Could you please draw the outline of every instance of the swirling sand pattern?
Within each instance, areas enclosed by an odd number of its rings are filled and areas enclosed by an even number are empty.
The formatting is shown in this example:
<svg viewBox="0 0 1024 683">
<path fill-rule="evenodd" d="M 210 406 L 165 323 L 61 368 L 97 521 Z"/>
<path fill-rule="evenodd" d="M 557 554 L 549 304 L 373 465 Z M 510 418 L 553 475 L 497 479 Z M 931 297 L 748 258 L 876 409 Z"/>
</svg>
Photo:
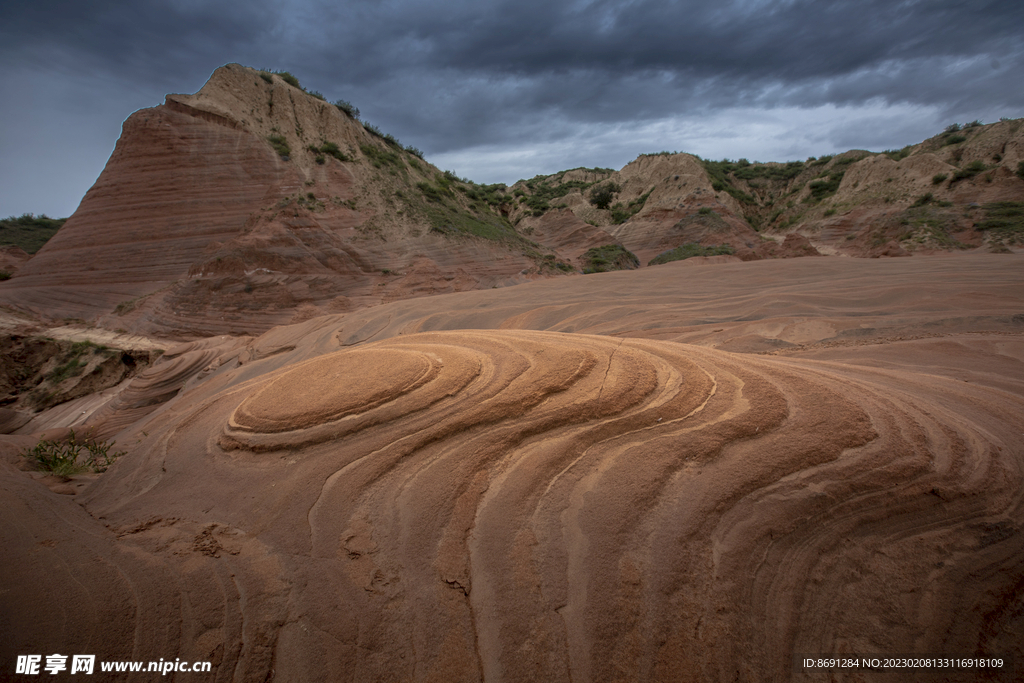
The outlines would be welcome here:
<svg viewBox="0 0 1024 683">
<path fill-rule="evenodd" d="M 218 602 L 207 611 L 242 612 L 242 626 L 219 625 L 229 642 L 234 632 L 242 646 L 224 659 L 251 681 L 272 670 L 279 679 L 500 681 L 673 680 L 789 680 L 794 652 L 1021 652 L 1022 618 L 1021 447 L 1010 426 L 1024 410 L 1020 397 L 934 377 L 775 358 L 741 356 L 671 343 L 523 331 L 466 331 L 416 334 L 326 354 L 261 375 L 254 371 L 184 414 L 164 417 L 144 456 L 100 484 L 87 502 L 90 511 L 127 523 L 151 513 L 218 523 L 253 541 L 226 560 L 250 581 L 237 607 Z"/>
</svg>

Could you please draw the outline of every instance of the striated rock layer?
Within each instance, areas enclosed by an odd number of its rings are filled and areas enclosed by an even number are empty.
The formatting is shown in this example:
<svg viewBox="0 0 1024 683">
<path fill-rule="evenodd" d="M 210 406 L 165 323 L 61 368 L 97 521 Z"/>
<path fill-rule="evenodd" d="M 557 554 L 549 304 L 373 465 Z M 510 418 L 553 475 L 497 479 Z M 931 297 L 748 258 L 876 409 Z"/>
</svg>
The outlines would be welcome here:
<svg viewBox="0 0 1024 683">
<path fill-rule="evenodd" d="M 114 329 L 177 338 L 263 332 L 271 326 L 404 298 L 514 284 L 542 276 L 544 248 L 523 241 L 492 209 L 470 209 L 468 200 L 434 189 L 435 203 L 420 188 L 445 178 L 440 171 L 399 146 L 388 143 L 333 106 L 268 74 L 234 64 L 220 68 L 196 95 L 168 95 L 164 105 L 138 111 L 124 122 L 122 134 L 101 176 L 60 231 L 0 289 L 0 304 L 52 318 L 81 318 Z M 459 220 L 507 227 L 508 239 L 486 239 L 446 228 Z M 275 152 L 272 137 L 284 145 Z M 333 144 L 332 155 L 320 150 Z"/>
<path fill-rule="evenodd" d="M 918 268 L 905 275 L 895 262 L 850 261 L 831 275 L 818 260 L 650 268 L 648 287 L 690 284 L 695 293 L 677 311 L 708 317 L 736 281 L 721 274 L 758 265 L 773 304 L 754 322 L 733 302 L 737 319 L 716 323 L 742 337 L 802 318 L 795 331 L 838 324 L 836 302 L 849 297 L 850 320 L 873 320 L 867 344 L 790 346 L 791 357 L 741 354 L 638 336 L 685 333 L 656 326 L 620 337 L 513 328 L 620 323 L 623 272 L 575 280 L 595 290 L 529 284 L 536 302 L 501 303 L 510 291 L 470 293 L 396 304 L 275 329 L 241 348 L 227 344 L 185 347 L 135 380 L 137 394 L 183 391 L 117 435 L 127 454 L 71 503 L 0 463 L 5 562 L 3 613 L 30 628 L 5 632 L 4 656 L 33 651 L 95 651 L 105 658 L 210 660 L 215 680 L 674 681 L 814 680 L 793 670 L 796 654 L 924 654 L 1024 656 L 1023 376 L 1020 325 L 1000 310 L 1022 310 L 1016 256 L 913 260 Z M 1013 680 L 1020 674 L 946 670 L 934 680 Z M 973 302 L 981 317 L 973 323 L 950 313 Z M 903 671 L 873 673 L 871 680 L 907 680 Z M 907 338 L 887 341 L 880 319 Z M 821 282 L 841 280 L 842 293 L 824 293 Z M 463 329 L 500 319 L 505 329 Z M 588 296 L 589 319 L 572 306 Z"/>
</svg>

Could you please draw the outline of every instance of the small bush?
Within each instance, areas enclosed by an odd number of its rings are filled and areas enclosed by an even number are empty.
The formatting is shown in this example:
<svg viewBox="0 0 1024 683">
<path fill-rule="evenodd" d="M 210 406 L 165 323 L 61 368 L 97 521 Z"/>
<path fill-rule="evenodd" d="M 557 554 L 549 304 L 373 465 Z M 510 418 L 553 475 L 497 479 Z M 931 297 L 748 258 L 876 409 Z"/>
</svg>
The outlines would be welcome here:
<svg viewBox="0 0 1024 683">
<path fill-rule="evenodd" d="M 286 139 L 280 135 L 272 135 L 267 137 L 268 142 L 269 142 L 282 159 L 287 160 L 290 158 L 290 147 Z"/>
<path fill-rule="evenodd" d="M 945 181 L 948 177 L 947 174 L 940 174 L 933 175 L 932 180 L 932 185 L 938 185 Z"/>
<path fill-rule="evenodd" d="M 119 456 L 126 455 L 123 451 L 110 452 L 113 444 L 107 441 L 98 441 L 91 435 L 80 439 L 72 429 L 65 440 L 42 440 L 33 448 L 26 451 L 23 455 L 36 463 L 40 470 L 52 473 L 65 478 L 85 472 L 103 473 Z"/>
<path fill-rule="evenodd" d="M 615 270 L 634 269 L 639 267 L 639 259 L 631 252 L 616 243 L 589 249 L 582 257 L 584 274 L 613 271 Z"/>
<path fill-rule="evenodd" d="M 944 129 L 944 133 L 949 134 L 957 132 L 961 130 L 960 124 L 956 123 L 952 123 Z"/>
<path fill-rule="evenodd" d="M 1019 239 L 1024 236 L 1024 202 L 1012 202 L 1008 201 L 988 204 L 984 205 L 985 219 L 975 225 L 975 229 L 996 233 L 1002 236 Z"/>
<path fill-rule="evenodd" d="M 19 217 L 11 216 L 5 219 L 0 220 L 0 245 L 12 244 L 19 247 L 29 254 L 35 254 L 63 225 L 67 219 L 53 219 L 43 214 L 37 216 L 31 213 L 25 213 Z"/>
<path fill-rule="evenodd" d="M 607 210 L 611 203 L 615 195 L 620 189 L 616 183 L 608 183 L 596 187 L 591 190 L 590 200 L 592 205 L 601 210 Z"/>
<path fill-rule="evenodd" d="M 273 81 L 272 75 L 264 71 L 265 72 L 260 72 L 260 76 L 264 81 L 268 83 L 272 83 Z"/>
<path fill-rule="evenodd" d="M 333 103 L 335 107 L 350 117 L 350 118 L 358 120 L 360 113 L 359 109 L 346 100 L 340 99 Z"/>
<path fill-rule="evenodd" d="M 955 173 L 951 182 L 956 182 L 965 179 L 972 178 L 987 169 L 983 161 L 977 160 L 971 162 L 966 166 Z"/>
<path fill-rule="evenodd" d="M 279 76 L 288 84 L 296 88 L 301 89 L 302 88 L 298 79 L 287 71 L 278 71 L 277 74 Z"/>
<path fill-rule="evenodd" d="M 928 192 L 917 199 L 914 204 L 911 205 L 911 209 L 912 208 L 923 206 L 933 201 L 934 197 L 932 193 Z"/>
<path fill-rule="evenodd" d="M 310 91 L 309 94 L 314 97 L 323 101 L 327 101 L 323 94 L 318 91 Z"/>
<path fill-rule="evenodd" d="M 684 260 L 689 258 L 706 256 L 727 255 L 731 255 L 736 252 L 730 245 L 724 244 L 713 246 L 704 246 L 694 242 L 684 244 L 674 249 L 661 253 L 649 262 L 648 266 L 658 265 L 675 261 Z"/>
<path fill-rule="evenodd" d="M 316 151 L 331 156 L 340 161 L 345 162 L 349 162 L 353 160 L 346 155 L 346 154 L 342 152 L 337 144 L 333 142 L 325 141 L 321 145 Z"/>
<path fill-rule="evenodd" d="M 372 144 L 360 146 L 361 151 L 368 157 L 373 165 L 377 168 L 382 168 L 387 165 L 396 166 L 401 166 L 401 158 L 396 154 L 386 150 L 382 150 Z"/>
<path fill-rule="evenodd" d="M 830 174 L 827 179 L 822 179 L 813 181 L 808 184 L 811 194 L 811 198 L 816 201 L 820 201 L 835 194 L 837 192 L 844 175 L 844 171 L 837 171 Z"/>
<path fill-rule="evenodd" d="M 966 141 L 967 137 L 960 135 L 952 135 L 944 140 L 943 144 L 944 146 L 962 143 L 962 142 Z"/>
<path fill-rule="evenodd" d="M 12 277 L 12 273 L 8 271 L 4 270 L 0 270 L 0 281 L 4 281 L 8 280 Z"/>
<path fill-rule="evenodd" d="M 710 215 L 716 213 L 709 207 L 704 206 L 706 207 L 701 207 L 698 212 L 701 215 Z"/>
</svg>

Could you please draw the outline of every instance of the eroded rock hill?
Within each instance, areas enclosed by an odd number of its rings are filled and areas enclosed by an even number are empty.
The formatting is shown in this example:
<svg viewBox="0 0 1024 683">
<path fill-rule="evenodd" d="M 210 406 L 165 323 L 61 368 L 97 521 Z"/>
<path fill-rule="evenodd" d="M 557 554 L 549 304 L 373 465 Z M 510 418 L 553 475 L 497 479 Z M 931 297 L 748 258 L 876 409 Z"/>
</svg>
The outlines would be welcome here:
<svg viewBox="0 0 1024 683">
<path fill-rule="evenodd" d="M 219 69 L 196 95 L 168 95 L 164 105 L 136 112 L 124 123 L 122 135 L 102 174 L 60 232 L 2 288 L 3 304 L 53 318 L 81 318 L 110 328 L 183 337 L 266 330 L 273 325 L 402 298 L 506 285 L 572 269 L 547 249 L 518 235 L 499 212 L 452 189 L 452 179 L 374 128 L 363 125 L 337 107 L 284 81 L 281 76 L 230 64 Z"/>
<path fill-rule="evenodd" d="M 508 214 L 521 233 L 540 236 L 576 232 L 580 240 L 599 241 L 606 235 L 636 254 L 644 266 L 657 255 L 689 243 L 709 247 L 725 245 L 741 260 L 823 254 L 875 257 L 982 248 L 1001 252 L 1024 244 L 1024 120 L 1008 120 L 986 125 L 951 126 L 944 133 L 916 145 L 880 153 L 854 150 L 837 155 L 786 163 L 714 162 L 683 154 L 642 155 L 619 171 L 608 169 L 578 169 L 518 182 L 508 190 L 513 199 Z M 991 221 L 1008 208 L 1016 217 L 1010 230 Z"/>
<path fill-rule="evenodd" d="M 826 255 L 878 257 L 965 250 L 1012 251 L 1024 242 L 1024 120 L 957 126 L 919 144 L 882 153 L 859 151 L 789 163 L 714 162 L 679 153 L 644 154 L 620 170 L 580 168 L 505 185 L 481 186 L 430 166 L 417 151 L 353 117 L 350 110 L 299 88 L 294 78 L 228 64 L 195 95 L 168 95 L 163 105 L 131 115 L 104 172 L 62 229 L 30 260 L 4 256 L 9 280 L 0 283 L 0 305 L 52 319 L 74 318 L 107 328 L 181 340 L 221 334 L 257 334 L 276 325 L 422 296 L 507 286 L 543 278 L 654 265 L 690 257 L 751 260 Z"/>
</svg>

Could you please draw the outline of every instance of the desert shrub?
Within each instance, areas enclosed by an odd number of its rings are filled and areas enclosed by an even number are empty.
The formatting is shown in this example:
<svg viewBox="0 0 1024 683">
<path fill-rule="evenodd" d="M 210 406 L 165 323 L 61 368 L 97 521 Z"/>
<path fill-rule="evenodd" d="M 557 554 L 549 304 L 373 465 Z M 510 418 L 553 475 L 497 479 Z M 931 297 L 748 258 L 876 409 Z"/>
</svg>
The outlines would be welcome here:
<svg viewBox="0 0 1024 683">
<path fill-rule="evenodd" d="M 337 144 L 333 142 L 326 141 L 321 144 L 318 150 L 320 153 L 329 155 L 342 162 L 348 162 L 353 160 L 342 152 Z"/>
<path fill-rule="evenodd" d="M 390 165 L 398 167 L 402 165 L 401 158 L 396 154 L 387 150 L 383 150 L 373 144 L 368 145 L 361 145 L 360 148 L 363 154 L 367 156 L 375 167 L 380 168 Z"/>
<path fill-rule="evenodd" d="M 947 174 L 937 174 L 932 177 L 932 185 L 938 185 L 945 181 L 948 177 Z"/>
<path fill-rule="evenodd" d="M 710 215 L 716 213 L 709 207 L 704 206 L 706 207 L 702 207 L 697 211 L 701 215 Z"/>
<path fill-rule="evenodd" d="M 1015 239 L 1024 238 L 1024 202 L 1017 202 L 1008 201 L 985 204 L 985 218 L 974 226 L 978 230 L 988 231 L 1003 237 L 1009 237 Z"/>
<path fill-rule="evenodd" d="M 908 145 L 898 150 L 886 150 L 882 153 L 894 161 L 899 161 L 910 155 L 913 145 Z"/>
<path fill-rule="evenodd" d="M 951 134 L 960 131 L 961 127 L 959 123 L 952 123 L 945 128 L 943 132 L 946 134 Z"/>
<path fill-rule="evenodd" d="M 333 103 L 335 107 L 353 119 L 358 120 L 360 113 L 359 109 L 344 99 L 339 99 Z"/>
<path fill-rule="evenodd" d="M 733 255 L 735 251 L 730 245 L 726 244 L 711 246 L 703 246 L 698 243 L 695 242 L 691 243 L 687 243 L 673 249 L 660 254 L 650 261 L 648 265 L 653 266 L 700 256 Z"/>
<path fill-rule="evenodd" d="M 424 153 L 419 149 L 413 146 L 407 146 L 403 149 L 410 154 L 417 157 L 422 160 L 424 157 Z"/>
<path fill-rule="evenodd" d="M 282 159 L 287 160 L 290 158 L 290 147 L 286 139 L 280 135 L 272 135 L 267 137 L 268 142 L 269 142 Z"/>
<path fill-rule="evenodd" d="M 964 142 L 967 138 L 961 135 L 953 135 L 946 138 L 943 143 L 944 146 L 949 145 L 958 144 Z"/>
<path fill-rule="evenodd" d="M 587 274 L 627 269 L 634 269 L 639 267 L 639 260 L 635 255 L 620 245 L 615 244 L 603 245 L 605 246 L 591 248 L 581 257 L 583 262 L 583 273 Z"/>
<path fill-rule="evenodd" d="M 72 429 L 67 438 L 60 440 L 42 440 L 34 447 L 23 454 L 35 463 L 40 470 L 66 477 L 85 472 L 103 473 L 119 456 L 126 455 L 123 451 L 110 452 L 113 444 L 107 441 L 99 441 L 91 435 L 84 438 L 78 437 Z"/>
<path fill-rule="evenodd" d="M 612 219 L 615 224 L 620 224 L 624 223 L 643 208 L 653 189 L 652 190 L 632 201 L 627 205 L 617 204 L 612 207 Z"/>
<path fill-rule="evenodd" d="M 63 225 L 67 219 L 53 219 L 43 214 L 37 216 L 29 212 L 18 217 L 13 216 L 0 220 L 0 245 L 12 245 L 17 246 L 30 254 L 36 253 Z"/>
<path fill-rule="evenodd" d="M 272 75 L 264 71 L 262 71 L 259 75 L 264 81 L 268 83 L 272 83 L 273 81 Z"/>
<path fill-rule="evenodd" d="M 443 187 L 436 186 L 428 182 L 418 182 L 417 186 L 423 194 L 425 198 L 430 201 L 440 203 L 447 197 L 453 196 L 451 190 Z"/>
<path fill-rule="evenodd" d="M 286 71 L 279 71 L 274 72 L 279 76 L 288 84 L 298 89 L 302 89 L 299 80 L 293 75 Z"/>
<path fill-rule="evenodd" d="M 834 171 L 825 179 L 821 179 L 813 181 L 808 184 L 811 194 L 812 199 L 816 201 L 820 201 L 835 194 L 839 187 L 845 172 L 843 171 Z"/>
<path fill-rule="evenodd" d="M 911 206 L 911 208 L 922 206 L 931 202 L 934 198 L 933 194 L 930 191 L 917 199 Z"/>
<path fill-rule="evenodd" d="M 965 179 L 972 178 L 987 169 L 983 161 L 975 160 L 966 165 L 965 167 L 956 171 L 951 182 L 956 182 Z"/>
<path fill-rule="evenodd" d="M 4 281 L 8 280 L 12 277 L 12 273 L 8 271 L 4 270 L 0 270 L 0 281 Z"/>
<path fill-rule="evenodd" d="M 979 119 L 970 122 L 966 124 L 964 124 L 963 129 L 966 130 L 972 128 L 979 127 L 983 125 L 982 121 Z"/>
<path fill-rule="evenodd" d="M 599 209 L 604 210 L 608 209 L 614 197 L 615 193 L 619 192 L 619 187 L 614 183 L 608 183 L 595 187 L 591 191 L 590 201 L 592 205 Z"/>
<path fill-rule="evenodd" d="M 309 94 L 314 97 L 323 101 L 327 101 L 323 94 L 318 91 L 309 91 L 308 95 Z"/>
</svg>

